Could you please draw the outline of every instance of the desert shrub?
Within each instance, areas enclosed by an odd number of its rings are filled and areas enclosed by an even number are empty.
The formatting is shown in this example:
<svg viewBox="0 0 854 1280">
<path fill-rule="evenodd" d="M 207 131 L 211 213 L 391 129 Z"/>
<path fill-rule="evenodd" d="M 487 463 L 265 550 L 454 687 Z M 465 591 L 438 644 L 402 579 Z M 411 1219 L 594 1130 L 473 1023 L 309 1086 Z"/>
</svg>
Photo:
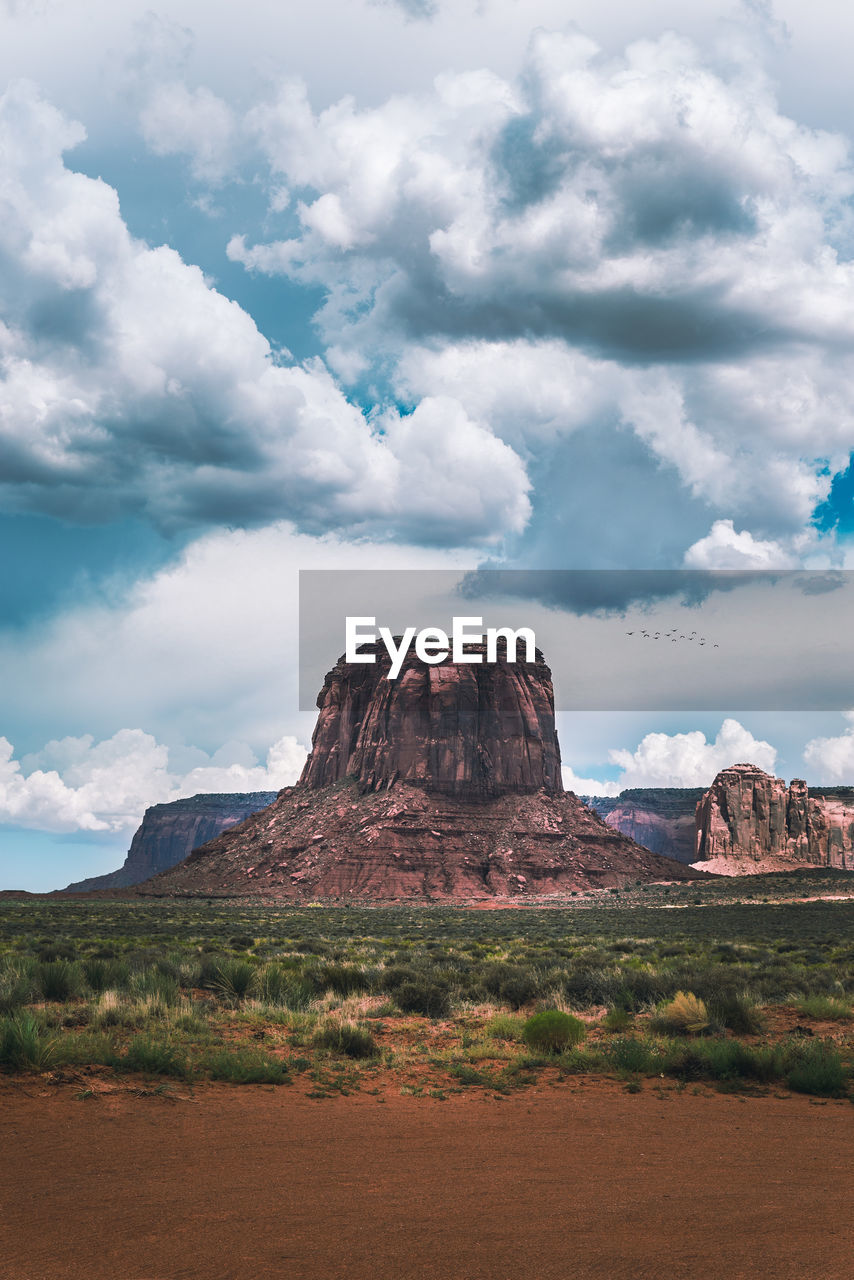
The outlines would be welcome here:
<svg viewBox="0 0 854 1280">
<path fill-rule="evenodd" d="M 238 1004 L 244 1000 L 254 991 L 257 980 L 257 970 L 250 962 L 236 959 L 222 961 L 217 969 L 214 987 L 222 999 L 229 1003 Z"/>
<path fill-rule="evenodd" d="M 229 946 L 238 950 L 247 950 L 253 947 L 255 943 L 255 938 L 247 934 L 238 934 L 229 938 Z"/>
<path fill-rule="evenodd" d="M 634 1036 L 616 1037 L 607 1047 L 607 1057 L 613 1068 L 620 1072 L 643 1073 L 656 1070 L 659 1061 L 655 1047 L 647 1041 Z"/>
<path fill-rule="evenodd" d="M 708 1006 L 710 1020 L 719 1027 L 730 1030 L 737 1034 L 755 1034 L 762 1030 L 763 1020 L 760 1011 L 752 1000 L 743 993 L 730 992 L 711 999 Z"/>
<path fill-rule="evenodd" d="M 89 957 L 83 961 L 82 968 L 86 984 L 93 993 L 100 994 L 111 986 L 110 977 L 110 970 L 106 960 L 94 957 Z"/>
<path fill-rule="evenodd" d="M 628 1010 L 618 1005 L 614 1005 L 607 1013 L 603 1021 L 604 1028 L 613 1032 L 626 1030 L 630 1025 L 632 1021 L 632 1015 Z"/>
<path fill-rule="evenodd" d="M 311 978 L 319 992 L 330 990 L 341 996 L 345 996 L 370 990 L 373 984 L 371 974 L 354 965 L 324 964 L 310 971 Z"/>
<path fill-rule="evenodd" d="M 129 985 L 129 989 L 132 996 L 140 1000 L 155 1001 L 165 1007 L 173 1006 L 180 997 L 180 986 L 177 978 L 157 968 L 145 969 L 138 973 L 133 974 Z"/>
<path fill-rule="evenodd" d="M 817 1041 L 808 1045 L 798 1045 L 790 1053 L 790 1062 L 785 1078 L 788 1087 L 797 1092 L 818 1096 L 835 1097 L 845 1094 L 848 1074 L 834 1043 L 826 1041 Z"/>
<path fill-rule="evenodd" d="M 258 978 L 258 993 L 261 1000 L 268 1004 L 294 1010 L 303 1010 L 307 1009 L 314 994 L 314 987 L 291 969 L 276 963 L 265 966 Z"/>
<path fill-rule="evenodd" d="M 255 1083 L 280 1085 L 290 1081 L 287 1064 L 280 1060 L 271 1057 L 257 1050 L 247 1049 L 220 1049 L 205 1055 L 200 1064 L 203 1070 L 207 1071 L 212 1079 L 240 1084 L 248 1084 Z"/>
<path fill-rule="evenodd" d="M 533 1000 L 540 992 L 540 978 L 533 969 L 505 963 L 498 963 L 488 967 L 484 973 L 481 980 L 483 989 L 488 995 L 517 1009 Z"/>
<path fill-rule="evenodd" d="M 18 1070 L 44 1070 L 50 1066 L 56 1057 L 58 1038 L 50 1035 L 43 1026 L 30 1014 L 20 1013 L 0 1021 L 0 1066 Z"/>
<path fill-rule="evenodd" d="M 706 1064 L 707 1073 L 711 1078 L 722 1081 L 738 1079 L 755 1079 L 761 1077 L 762 1069 L 759 1061 L 751 1048 L 733 1039 L 714 1038 L 707 1041 L 699 1048 L 700 1054 Z"/>
<path fill-rule="evenodd" d="M 220 971 L 224 965 L 235 962 L 233 958 L 223 957 L 218 948 L 209 949 L 205 948 L 199 962 L 198 975 L 198 986 L 203 989 L 217 990 L 220 979 Z"/>
<path fill-rule="evenodd" d="M 40 947 L 37 958 L 42 963 L 51 963 L 59 961 L 73 961 L 76 957 L 76 953 L 73 947 L 67 944 L 63 944 L 52 942 Z"/>
<path fill-rule="evenodd" d="M 366 1058 L 376 1056 L 379 1051 L 371 1029 L 354 1023 L 330 1021 L 315 1033 L 314 1041 L 315 1047 L 355 1058 Z"/>
<path fill-rule="evenodd" d="M 679 1044 L 671 1047 L 665 1054 L 662 1064 L 663 1072 L 683 1080 L 699 1080 L 707 1077 L 708 1071 L 707 1059 L 703 1053 L 701 1046 L 690 1044 Z"/>
<path fill-rule="evenodd" d="M 678 991 L 671 1001 L 660 1007 L 650 1023 L 654 1030 L 669 1034 L 694 1034 L 706 1029 L 709 1024 L 709 1017 L 705 1002 L 691 992 Z"/>
<path fill-rule="evenodd" d="M 11 1014 L 35 998 L 36 988 L 34 978 L 34 968 L 31 962 L 22 961 L 17 963 L 5 963 L 0 971 L 0 1015 Z"/>
<path fill-rule="evenodd" d="M 521 1037 L 534 1053 L 556 1054 L 572 1048 L 581 1043 L 586 1034 L 585 1024 L 571 1015 L 552 1009 L 538 1012 L 526 1020 Z"/>
<path fill-rule="evenodd" d="M 35 981 L 44 999 L 53 1002 L 63 1002 L 71 998 L 79 991 L 81 984 L 81 972 L 78 965 L 67 960 L 41 962 L 36 966 Z"/>
<path fill-rule="evenodd" d="M 187 1074 L 187 1066 L 185 1058 L 176 1047 L 166 1042 L 153 1040 L 146 1036 L 136 1036 L 131 1041 L 124 1055 L 117 1064 L 122 1070 L 137 1071 L 149 1075 L 168 1075 L 182 1077 Z"/>
<path fill-rule="evenodd" d="M 804 997 L 798 1004 L 799 1011 L 809 1017 L 819 1020 L 847 1020 L 852 1018 L 852 1008 L 850 1002 L 829 996 L 819 995 Z"/>
<path fill-rule="evenodd" d="M 422 980 L 425 975 L 408 964 L 401 964 L 393 963 L 386 966 L 380 973 L 379 978 L 382 989 L 393 995 L 398 988 L 406 983 Z"/>
<path fill-rule="evenodd" d="M 521 1015 L 508 1014 L 504 1013 L 493 1016 L 486 1025 L 487 1034 L 493 1039 L 517 1041 L 521 1039 L 525 1018 Z"/>
<path fill-rule="evenodd" d="M 138 1027 L 144 1019 L 144 1011 L 137 1003 L 123 1000 L 119 993 L 112 989 L 108 989 L 101 994 L 94 1011 L 93 1022 L 96 1027 L 101 1028 L 115 1027 L 119 1026 L 129 1028 Z"/>
<path fill-rule="evenodd" d="M 406 981 L 395 989 L 393 994 L 396 1005 L 405 1013 L 417 1013 L 432 1018 L 445 1018 L 450 1012 L 450 995 L 447 987 L 443 982 L 433 981 L 426 977 L 418 977 L 411 981 Z"/>
<path fill-rule="evenodd" d="M 307 939 L 302 941 L 294 941 L 293 945 L 293 949 L 304 954 L 313 955 L 326 955 L 329 949 L 328 944 L 324 941 L 312 939 Z"/>
</svg>

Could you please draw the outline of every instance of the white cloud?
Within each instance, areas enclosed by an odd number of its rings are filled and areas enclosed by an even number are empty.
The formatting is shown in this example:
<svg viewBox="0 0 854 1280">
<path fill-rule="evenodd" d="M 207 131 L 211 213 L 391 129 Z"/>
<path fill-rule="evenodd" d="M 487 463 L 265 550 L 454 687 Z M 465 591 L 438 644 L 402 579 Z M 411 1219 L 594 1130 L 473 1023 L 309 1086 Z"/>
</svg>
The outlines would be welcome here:
<svg viewBox="0 0 854 1280">
<path fill-rule="evenodd" d="M 770 743 L 757 739 L 735 719 L 726 718 L 713 742 L 709 742 L 701 731 L 671 734 L 647 733 L 634 751 L 623 748 L 610 749 L 608 753 L 610 764 L 620 766 L 621 773 L 618 780 L 603 782 L 590 778 L 577 778 L 571 769 L 564 767 L 564 782 L 569 788 L 583 794 L 612 796 L 627 788 L 640 787 L 707 787 L 719 771 L 736 763 L 752 763 L 770 773 L 774 771 L 777 751 Z"/>
<path fill-rule="evenodd" d="M 708 535 L 694 543 L 685 553 L 684 562 L 687 567 L 697 569 L 773 569 L 794 567 L 797 562 L 778 542 L 757 540 L 748 530 L 737 532 L 732 520 L 724 519 L 715 522 Z"/>
<path fill-rule="evenodd" d="M 128 234 L 113 188 L 65 168 L 60 153 L 83 136 L 29 86 L 17 84 L 0 99 L 0 137 L 6 172 L 0 203 L 0 259 L 6 264 L 0 296 L 0 501 L 12 509 L 40 510 L 74 519 L 107 519 L 139 512 L 162 525 L 263 524 L 287 515 L 315 533 L 345 525 L 353 535 L 374 530 L 417 537 L 423 516 L 427 541 L 470 541 L 487 544 L 525 520 L 527 481 L 522 463 L 477 423 L 468 423 L 462 435 L 485 444 L 477 467 L 462 472 L 431 443 L 437 427 L 430 411 L 412 415 L 405 430 L 382 434 L 347 400 L 320 359 L 295 367 L 281 366 L 248 314 L 211 287 L 200 272 L 167 247 L 151 248 Z M 441 520 L 421 501 L 426 459 L 434 488 L 446 494 Z"/>
<path fill-rule="evenodd" d="M 140 117 L 140 126 L 146 142 L 155 155 L 185 155 L 190 158 L 194 175 L 202 180 L 214 183 L 220 182 L 233 167 L 236 160 L 237 128 L 233 112 L 227 103 L 203 86 L 191 91 L 181 80 L 156 85 Z"/>
<path fill-rule="evenodd" d="M 331 304 L 328 326 L 369 335 L 400 318 L 437 333 L 467 326 L 475 335 L 487 325 L 551 330 L 645 358 L 756 345 L 743 325 L 762 316 L 776 334 L 854 333 L 854 311 L 846 297 L 851 268 L 831 249 L 829 212 L 841 220 L 854 185 L 845 139 L 797 125 L 779 112 L 770 87 L 755 65 L 722 74 L 711 69 L 694 46 L 671 35 L 630 45 L 622 58 L 605 58 L 584 35 L 535 32 L 523 78 L 513 83 L 486 71 L 440 75 L 431 94 L 392 97 L 380 106 L 361 110 L 348 98 L 315 115 L 299 82 L 284 83 L 277 100 L 255 107 L 246 121 L 275 172 L 302 192 L 302 233 L 263 256 L 241 257 L 260 270 L 281 270 L 327 283 L 347 281 L 360 308 L 369 301 L 369 322 Z"/>
<path fill-rule="evenodd" d="M 402 543 L 352 541 L 299 534 L 290 525 L 278 524 L 261 530 L 212 532 L 190 544 L 174 562 L 135 583 L 110 600 L 74 606 L 30 628 L 0 631 L 0 668 L 3 672 L 4 729 L 8 733 L 59 737 L 82 725 L 100 737 L 110 737 L 119 725 L 140 724 L 167 743 L 191 742 L 215 751 L 226 737 L 249 742 L 256 754 L 287 732 L 307 741 L 315 717 L 298 712 L 299 571 L 311 569 L 370 569 L 471 568 L 471 552 L 426 550 Z M 330 667 L 343 650 L 343 632 L 326 657 Z"/>
<path fill-rule="evenodd" d="M 328 296 L 320 317 L 335 369 L 355 381 L 376 363 L 387 369 L 403 395 L 453 395 L 467 412 L 513 446 L 547 457 L 551 441 L 578 427 L 623 423 L 713 512 L 748 525 L 757 546 L 788 539 L 780 554 L 792 563 L 804 549 L 790 541 L 805 528 L 854 441 L 854 379 L 836 352 L 854 345 L 850 200 L 854 179 L 846 138 L 800 125 L 780 110 L 770 83 L 744 45 L 729 64 L 672 35 L 633 43 L 621 57 L 604 56 L 584 35 L 537 31 L 523 73 L 515 80 L 487 72 L 442 74 L 430 93 L 399 95 L 362 109 L 349 97 L 315 113 L 303 85 L 291 80 L 249 113 L 246 126 L 266 156 L 275 192 L 286 183 L 301 220 L 288 239 L 251 243 L 246 233 L 233 236 L 228 254 L 249 269 L 326 287 Z"/>
<path fill-rule="evenodd" d="M 265 766 L 259 763 L 249 748 L 236 743 L 239 760 L 224 763 L 235 751 L 219 752 L 208 764 L 198 765 L 183 775 L 170 767 L 168 748 L 140 729 L 123 729 L 107 740 L 96 743 L 91 735 L 50 741 L 44 748 L 21 761 L 15 760 L 13 748 L 6 738 L 0 738 L 0 822 L 52 832 L 90 831 L 115 832 L 136 828 L 148 806 L 203 792 L 238 792 L 279 789 L 296 781 L 307 752 L 291 735 L 282 738 L 269 749 Z"/>
<path fill-rule="evenodd" d="M 620 782 L 606 781 L 594 778 L 579 777 L 569 765 L 562 765 L 562 777 L 564 788 L 573 792 L 577 795 L 611 797 L 618 795 L 623 786 Z"/>
<path fill-rule="evenodd" d="M 815 782 L 828 784 L 839 783 L 850 784 L 854 776 L 854 711 L 845 712 L 845 718 L 851 722 L 851 727 L 839 736 L 814 738 L 807 743 L 803 753 L 804 760 L 811 772 L 811 776 Z"/>
</svg>

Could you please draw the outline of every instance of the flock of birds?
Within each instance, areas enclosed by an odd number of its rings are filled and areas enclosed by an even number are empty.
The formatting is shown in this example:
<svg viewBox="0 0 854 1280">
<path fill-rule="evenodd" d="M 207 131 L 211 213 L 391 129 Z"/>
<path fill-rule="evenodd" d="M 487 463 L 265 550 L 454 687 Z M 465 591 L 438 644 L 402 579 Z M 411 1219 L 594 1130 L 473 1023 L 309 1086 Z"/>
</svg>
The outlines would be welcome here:
<svg viewBox="0 0 854 1280">
<path fill-rule="evenodd" d="M 640 638 L 651 638 L 655 640 L 664 639 L 676 643 L 683 641 L 697 642 L 700 648 L 709 643 L 705 637 L 700 636 L 696 630 L 689 633 L 679 633 L 678 628 L 673 628 L 669 631 L 663 632 L 659 631 L 651 632 L 645 630 L 635 631 L 627 631 L 625 635 L 630 636 L 639 635 Z M 712 647 L 718 648 L 720 644 L 712 642 Z"/>
</svg>

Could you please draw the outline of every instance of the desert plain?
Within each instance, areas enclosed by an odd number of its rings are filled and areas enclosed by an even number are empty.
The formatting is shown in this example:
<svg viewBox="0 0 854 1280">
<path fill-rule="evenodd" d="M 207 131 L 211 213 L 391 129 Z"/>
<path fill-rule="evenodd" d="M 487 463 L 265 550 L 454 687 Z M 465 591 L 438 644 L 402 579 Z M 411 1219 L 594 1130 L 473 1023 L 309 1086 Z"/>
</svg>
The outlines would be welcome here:
<svg viewBox="0 0 854 1280">
<path fill-rule="evenodd" d="M 482 909 L 421 906 L 323 907 L 233 899 L 5 898 L 0 909 L 2 1271 L 10 1280 L 236 1278 L 501 1280 L 505 1277 L 849 1277 L 852 1252 L 854 900 L 846 873 L 815 869 L 781 874 L 590 891 L 551 907 Z M 525 1030 L 543 1008 L 567 1014 L 574 1031 L 564 1044 L 537 1043 Z M 679 992 L 696 1001 L 680 1014 Z"/>
</svg>

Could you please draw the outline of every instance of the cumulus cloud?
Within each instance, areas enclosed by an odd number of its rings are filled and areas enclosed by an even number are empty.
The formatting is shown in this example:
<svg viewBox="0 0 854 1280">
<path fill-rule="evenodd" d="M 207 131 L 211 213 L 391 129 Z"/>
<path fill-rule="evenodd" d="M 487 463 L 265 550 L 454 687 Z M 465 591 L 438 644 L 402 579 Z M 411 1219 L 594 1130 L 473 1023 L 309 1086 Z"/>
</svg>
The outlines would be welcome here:
<svg viewBox="0 0 854 1280">
<path fill-rule="evenodd" d="M 319 317 L 332 364 L 344 379 L 358 380 L 379 361 L 403 395 L 451 395 L 506 442 L 542 457 L 569 431 L 623 424 L 711 512 L 749 526 L 757 543 L 794 538 L 829 492 L 831 475 L 846 466 L 854 427 L 852 377 L 837 353 L 854 343 L 850 205 L 854 175 L 845 138 L 801 125 L 781 113 L 768 80 L 747 54 L 713 67 L 693 44 L 671 35 L 635 43 L 620 57 L 608 57 L 581 34 L 536 31 L 524 71 L 513 81 L 487 71 L 439 75 L 431 94 L 399 96 L 362 110 L 349 97 L 315 113 L 303 86 L 292 81 L 249 113 L 245 126 L 266 157 L 276 192 L 288 188 L 299 220 L 289 238 L 252 243 L 246 233 L 233 236 L 228 254 L 248 269 L 326 288 L 327 299 Z"/>
<path fill-rule="evenodd" d="M 796 562 L 778 542 L 757 540 L 748 530 L 737 532 L 732 520 L 718 520 L 713 524 L 709 534 L 689 547 L 685 554 L 684 562 L 687 567 L 695 569 L 770 569 L 795 567 Z"/>
<path fill-rule="evenodd" d="M 138 729 L 123 729 L 105 741 L 95 742 L 92 735 L 50 741 L 41 751 L 16 761 L 12 744 L 0 737 L 0 823 L 55 832 L 118 832 L 137 826 L 147 806 L 203 792 L 235 792 L 279 789 L 296 781 L 306 756 L 306 749 L 288 735 L 272 745 L 263 766 L 245 744 L 230 744 L 209 759 L 200 751 L 192 753 L 206 761 L 183 774 L 170 767 L 169 750 L 152 736 Z"/>
<path fill-rule="evenodd" d="M 620 59 L 607 58 L 583 34 L 535 32 L 523 78 L 512 84 L 487 71 L 439 76 L 432 96 L 392 98 L 380 107 L 359 111 L 349 98 L 315 115 L 300 84 L 287 83 L 276 101 L 255 108 L 248 121 L 273 169 L 300 191 L 302 231 L 295 239 L 250 250 L 238 242 L 232 252 L 249 265 L 322 281 L 344 276 L 356 291 L 347 311 L 332 300 L 327 318 L 331 328 L 349 321 L 369 330 L 391 321 L 421 332 L 502 336 L 544 332 L 630 359 L 699 359 L 764 349 L 772 339 L 852 331 L 854 312 L 845 294 L 851 268 L 831 251 L 853 183 L 844 139 L 805 128 L 780 114 L 769 86 L 754 65 L 715 73 L 693 45 L 672 35 L 631 45 Z M 370 302 L 368 322 L 355 317 Z"/>
<path fill-rule="evenodd" d="M 622 783 L 615 781 L 604 781 L 596 778 L 584 777 L 577 775 L 570 765 L 562 765 L 562 777 L 564 788 L 573 792 L 577 795 L 590 796 L 612 797 L 618 795 L 622 788 Z"/>
<path fill-rule="evenodd" d="M 854 710 L 844 713 L 851 726 L 843 734 L 833 737 L 822 737 L 811 739 L 806 745 L 803 755 L 804 760 L 810 771 L 810 775 L 815 782 L 828 784 L 837 783 L 850 783 L 854 773 Z"/>
<path fill-rule="evenodd" d="M 61 153 L 84 137 L 80 126 L 68 122 L 28 85 L 17 84 L 0 99 L 0 142 L 4 155 L 5 181 L 0 198 L 0 258 L 4 271 L 0 300 L 0 501 L 13 510 L 37 510 L 84 521 L 140 513 L 167 527 L 195 524 L 264 524 L 287 515 L 314 533 L 345 525 L 351 532 L 409 533 L 428 542 L 452 543 L 463 525 L 471 542 L 489 542 L 525 522 L 527 479 L 521 462 L 460 409 L 454 415 L 462 439 L 483 441 L 484 449 L 467 449 L 468 469 L 462 474 L 434 443 L 435 415 L 428 409 L 385 433 L 348 401 L 320 359 L 296 367 L 281 364 L 248 314 L 213 288 L 200 272 L 167 247 L 152 248 L 128 234 L 113 188 L 67 169 Z M 440 515 L 429 498 L 439 490 L 447 496 Z"/>
<path fill-rule="evenodd" d="M 204 86 L 191 91 L 181 80 L 156 85 L 140 115 L 140 125 L 143 136 L 151 151 L 157 155 L 184 155 L 190 158 L 194 175 L 202 180 L 218 184 L 232 168 L 236 160 L 237 128 L 233 112 L 227 103 Z"/>
<path fill-rule="evenodd" d="M 634 751 L 623 748 L 613 748 L 608 752 L 610 764 L 620 766 L 621 774 L 617 780 L 604 782 L 591 778 L 578 778 L 570 768 L 564 767 L 564 783 L 571 789 L 582 794 L 612 796 L 629 787 L 707 787 L 720 770 L 736 763 L 750 762 L 772 774 L 774 770 L 777 752 L 770 743 L 757 739 L 735 719 L 726 718 L 713 742 L 709 742 L 700 730 L 674 734 L 648 733 Z"/>
<path fill-rule="evenodd" d="M 215 752 L 226 737 L 248 742 L 258 754 L 285 732 L 307 741 L 315 718 L 298 713 L 299 570 L 336 568 L 340 570 L 458 568 L 470 565 L 470 551 L 424 549 L 409 544 L 345 540 L 332 535 L 313 538 L 283 523 L 256 530 L 215 531 L 195 540 L 171 563 L 104 599 L 71 605 L 51 619 L 0 632 L 0 668 L 3 672 L 3 729 L 10 738 L 43 740 L 75 732 L 79 724 L 103 739 L 112 736 L 117 725 L 142 724 L 170 744 L 186 741 Z M 331 647 L 322 659 L 332 666 L 343 649 L 343 635 L 329 637 Z M 187 759 L 187 771 L 197 762 Z"/>
</svg>

